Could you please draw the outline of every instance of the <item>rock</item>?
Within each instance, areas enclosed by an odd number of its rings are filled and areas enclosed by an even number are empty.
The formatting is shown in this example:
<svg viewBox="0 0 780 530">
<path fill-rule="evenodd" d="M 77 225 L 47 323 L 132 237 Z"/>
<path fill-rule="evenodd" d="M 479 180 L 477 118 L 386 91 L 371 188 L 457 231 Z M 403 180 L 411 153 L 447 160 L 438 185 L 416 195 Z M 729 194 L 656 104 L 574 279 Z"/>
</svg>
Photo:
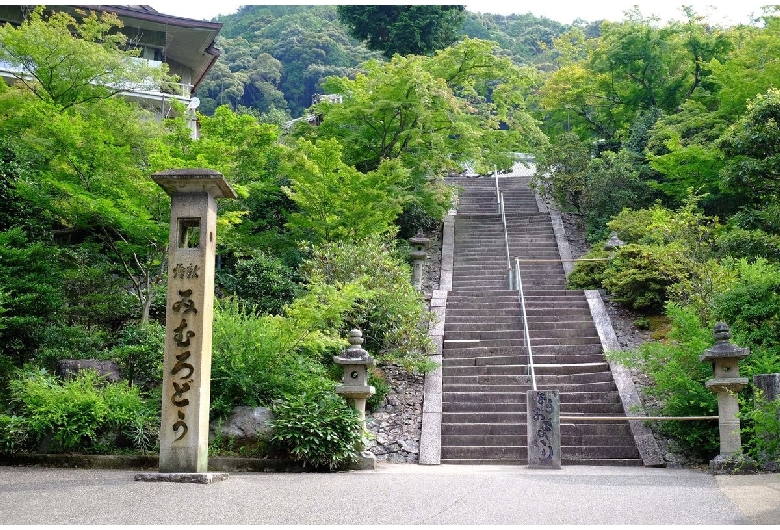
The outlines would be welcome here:
<svg viewBox="0 0 780 530">
<path fill-rule="evenodd" d="M 233 410 L 230 416 L 225 421 L 211 421 L 209 428 L 209 441 L 211 442 L 219 436 L 226 439 L 232 440 L 235 446 L 240 446 L 255 442 L 259 440 L 268 438 L 272 433 L 272 427 L 267 423 L 275 417 L 269 408 L 261 407 L 237 406 Z"/>
<path fill-rule="evenodd" d="M 90 369 L 94 370 L 102 376 L 104 376 L 107 382 L 115 383 L 121 380 L 119 369 L 117 363 L 113 361 L 102 361 L 94 359 L 67 359 L 59 361 L 56 370 L 56 374 L 64 379 L 69 379 L 75 376 L 79 372 L 83 370 Z"/>
</svg>

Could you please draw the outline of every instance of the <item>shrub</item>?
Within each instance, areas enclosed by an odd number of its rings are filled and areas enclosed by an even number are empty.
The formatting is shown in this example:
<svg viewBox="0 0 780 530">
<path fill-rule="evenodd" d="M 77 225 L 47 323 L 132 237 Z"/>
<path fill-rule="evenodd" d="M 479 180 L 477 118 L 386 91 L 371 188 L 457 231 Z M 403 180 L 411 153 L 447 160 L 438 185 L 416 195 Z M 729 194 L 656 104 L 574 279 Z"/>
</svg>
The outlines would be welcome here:
<svg viewBox="0 0 780 530">
<path fill-rule="evenodd" d="M 647 342 L 634 351 L 613 353 L 609 356 L 630 367 L 638 367 L 652 378 L 653 385 L 645 388 L 647 395 L 659 401 L 658 409 L 649 411 L 666 417 L 716 415 L 718 410 L 716 395 L 705 387 L 705 381 L 712 377 L 712 365 L 700 361 L 699 357 L 713 342 L 711 328 L 703 327 L 695 310 L 670 303 L 666 305 L 666 313 L 672 320 L 670 332 L 665 340 L 658 342 Z M 662 421 L 654 425 L 658 430 L 674 438 L 687 453 L 704 460 L 712 458 L 719 450 L 718 423 L 710 421 Z"/>
<path fill-rule="evenodd" d="M 151 322 L 143 325 L 131 324 L 121 330 L 118 337 L 118 343 L 102 356 L 117 361 L 121 375 L 132 386 L 136 386 L 145 392 L 162 385 L 165 332 L 165 328 L 157 322 Z"/>
<path fill-rule="evenodd" d="M 366 410 L 373 412 L 379 409 L 384 403 L 387 396 L 391 389 L 389 383 L 380 369 L 374 368 L 369 370 L 368 375 L 368 383 L 375 388 L 375 394 L 368 398 L 366 402 Z"/>
<path fill-rule="evenodd" d="M 635 167 L 630 153 L 622 149 L 619 153 L 604 152 L 600 158 L 595 158 L 591 160 L 584 174 L 585 184 L 583 207 L 588 240 L 595 241 L 609 237 L 609 231 L 606 227 L 607 222 L 625 208 L 639 208 L 647 204 L 650 193 L 649 187 L 639 177 L 639 172 Z"/>
<path fill-rule="evenodd" d="M 617 251 L 606 272 L 603 286 L 613 294 L 613 300 L 625 304 L 634 309 L 657 312 L 661 310 L 668 298 L 668 290 L 686 276 L 680 254 L 682 250 L 677 246 L 645 245 L 629 244 Z"/>
<path fill-rule="evenodd" d="M 586 254 L 582 256 L 584 260 L 576 262 L 572 271 L 567 278 L 568 286 L 571 289 L 602 289 L 604 281 L 609 264 L 607 261 L 583 261 L 589 259 L 599 259 L 609 257 L 609 252 L 601 249 L 595 245 Z"/>
<path fill-rule="evenodd" d="M 12 453 L 17 452 L 24 448 L 28 439 L 28 429 L 26 420 L 22 417 L 14 415 L 10 416 L 5 414 L 0 414 L 0 454 Z"/>
<path fill-rule="evenodd" d="M 30 434 L 36 442 L 45 442 L 50 438 L 57 448 L 66 451 L 93 447 L 102 435 L 120 430 L 138 416 L 144 414 L 144 404 L 137 391 L 123 383 L 109 384 L 104 382 L 96 372 L 87 370 L 78 373 L 75 378 L 62 382 L 44 370 L 23 372 L 11 382 L 12 399 L 18 409 L 19 414 L 25 418 Z"/>
<path fill-rule="evenodd" d="M 335 355 L 345 345 L 345 341 L 329 329 L 326 324 L 341 327 L 342 321 L 339 315 L 352 305 L 355 296 L 332 289 L 327 292 L 313 293 L 296 301 L 295 305 L 287 309 L 289 316 L 257 315 L 251 307 L 233 298 L 219 301 L 215 306 L 211 390 L 211 414 L 214 419 L 227 416 L 236 405 L 267 406 L 284 395 L 317 390 L 333 383 L 322 363 L 327 351 Z"/>
<path fill-rule="evenodd" d="M 361 329 L 365 340 L 364 348 L 385 362 L 392 362 L 404 365 L 409 369 L 428 370 L 427 355 L 433 347 L 427 333 L 433 315 L 425 307 L 422 296 L 411 284 L 411 271 L 406 261 L 397 255 L 389 242 L 376 237 L 356 242 L 341 241 L 322 245 L 314 250 L 311 256 L 302 266 L 302 273 L 310 284 L 324 283 L 329 285 L 354 282 L 366 289 L 366 294 L 345 317 L 349 327 Z"/>
<path fill-rule="evenodd" d="M 316 469 L 336 469 L 349 463 L 357 456 L 362 445 L 363 425 L 355 410 L 349 407 L 344 400 L 331 389 L 316 393 L 307 393 L 287 397 L 274 403 L 271 408 L 276 418 L 270 422 L 273 429 L 272 441 L 283 455 Z"/>
<path fill-rule="evenodd" d="M 221 271 L 218 275 L 220 285 L 226 292 L 234 294 L 251 305 L 260 313 L 280 314 L 284 306 L 294 299 L 299 290 L 297 275 L 294 270 L 283 263 L 280 259 L 269 256 L 259 251 L 256 255 L 238 261 L 232 273 Z"/>
<path fill-rule="evenodd" d="M 741 408 L 740 417 L 742 421 L 742 432 L 745 436 L 744 444 L 746 454 L 770 468 L 780 466 L 780 400 L 767 401 L 760 390 L 754 393 L 753 403 L 743 401 L 740 406 Z"/>
</svg>

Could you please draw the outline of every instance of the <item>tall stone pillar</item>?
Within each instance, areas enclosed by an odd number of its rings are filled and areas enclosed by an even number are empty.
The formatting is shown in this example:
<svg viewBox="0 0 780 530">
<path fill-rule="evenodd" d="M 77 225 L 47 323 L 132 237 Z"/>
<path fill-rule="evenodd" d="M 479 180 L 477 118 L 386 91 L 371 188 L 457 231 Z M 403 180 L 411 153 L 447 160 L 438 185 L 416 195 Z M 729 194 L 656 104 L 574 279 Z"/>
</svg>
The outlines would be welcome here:
<svg viewBox="0 0 780 530">
<path fill-rule="evenodd" d="M 165 352 L 163 374 L 162 416 L 160 432 L 159 473 L 207 473 L 213 309 L 217 208 L 215 198 L 237 198 L 235 192 L 220 173 L 205 169 L 175 169 L 154 174 L 151 178 L 171 196 L 171 213 L 168 262 L 169 268 L 167 295 Z"/>
</svg>

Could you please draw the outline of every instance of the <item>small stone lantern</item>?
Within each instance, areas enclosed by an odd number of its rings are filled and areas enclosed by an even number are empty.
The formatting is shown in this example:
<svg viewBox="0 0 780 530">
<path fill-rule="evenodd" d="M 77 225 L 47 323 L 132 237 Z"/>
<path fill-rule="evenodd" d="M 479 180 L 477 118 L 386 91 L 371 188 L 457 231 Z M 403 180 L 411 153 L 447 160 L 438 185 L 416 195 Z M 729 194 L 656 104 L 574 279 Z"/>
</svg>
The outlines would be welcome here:
<svg viewBox="0 0 780 530">
<path fill-rule="evenodd" d="M 375 365 L 375 360 L 360 346 L 363 342 L 361 330 L 353 329 L 349 336 L 350 347 L 342 351 L 340 355 L 333 358 L 334 362 L 342 366 L 344 371 L 343 381 L 341 385 L 336 388 L 336 393 L 345 397 L 356 410 L 363 421 L 365 421 L 365 400 L 376 392 L 375 388 L 368 383 L 368 367 Z"/>
<path fill-rule="evenodd" d="M 427 249 L 431 241 L 420 232 L 419 231 L 416 235 L 408 240 L 412 247 L 410 254 L 413 268 L 412 281 L 413 286 L 420 292 L 422 289 L 423 265 L 427 257 Z"/>
<path fill-rule="evenodd" d="M 624 246 L 625 246 L 625 242 L 619 239 L 616 231 L 612 231 L 609 239 L 605 242 L 604 249 L 610 252 L 610 258 L 614 257 L 615 251 Z"/>
<path fill-rule="evenodd" d="M 706 382 L 707 387 L 718 395 L 720 447 L 720 454 L 710 462 L 710 470 L 714 472 L 722 470 L 728 463 L 732 457 L 741 453 L 740 421 L 738 417 L 739 409 L 736 393 L 743 389 L 748 383 L 748 378 L 739 376 L 738 361 L 748 356 L 750 352 L 748 348 L 742 348 L 732 343 L 729 327 L 724 322 L 718 322 L 714 328 L 715 344 L 700 356 L 700 360 L 704 362 L 712 362 L 714 371 L 714 377 Z"/>
<path fill-rule="evenodd" d="M 361 330 L 353 329 L 350 333 L 349 340 L 350 346 L 342 351 L 340 355 L 333 357 L 334 362 L 342 366 L 344 371 L 343 382 L 335 389 L 336 393 L 346 398 L 350 404 L 357 412 L 365 428 L 365 412 L 366 400 L 377 392 L 375 388 L 368 383 L 368 368 L 375 365 L 375 360 L 361 346 L 363 342 Z M 361 450 L 360 459 L 356 464 L 356 469 L 375 469 L 376 459 L 375 455 L 369 451 Z M 360 448 L 364 450 L 365 446 Z"/>
</svg>

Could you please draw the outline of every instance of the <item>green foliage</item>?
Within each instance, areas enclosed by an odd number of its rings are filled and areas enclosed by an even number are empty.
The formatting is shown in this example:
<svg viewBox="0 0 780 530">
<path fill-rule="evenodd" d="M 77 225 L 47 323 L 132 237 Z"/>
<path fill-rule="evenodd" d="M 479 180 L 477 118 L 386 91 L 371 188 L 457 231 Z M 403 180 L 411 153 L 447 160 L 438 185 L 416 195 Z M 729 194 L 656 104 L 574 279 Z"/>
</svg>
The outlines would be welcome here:
<svg viewBox="0 0 780 530">
<path fill-rule="evenodd" d="M 310 284 L 341 284 L 355 282 L 365 290 L 366 294 L 345 317 L 350 327 L 361 329 L 365 342 L 363 347 L 386 362 L 396 362 L 410 369 L 427 370 L 427 354 L 431 351 L 432 345 L 427 334 L 432 315 L 425 308 L 421 293 L 412 287 L 410 268 L 393 249 L 391 244 L 377 237 L 358 241 L 344 241 L 322 245 L 314 249 L 310 258 L 301 266 L 301 272 Z"/>
<path fill-rule="evenodd" d="M 262 313 L 280 314 L 284 306 L 293 300 L 300 289 L 296 272 L 282 262 L 279 258 L 275 258 L 263 252 L 258 252 L 251 256 L 237 261 L 232 271 L 217 270 L 218 284 L 224 291 L 235 295 Z"/>
<path fill-rule="evenodd" d="M 759 389 L 754 394 L 753 403 L 743 401 L 740 405 L 740 417 L 742 424 L 741 433 L 746 436 L 743 444 L 745 453 L 763 465 L 769 467 L 780 465 L 780 400 L 768 401 Z"/>
<path fill-rule="evenodd" d="M 705 387 L 705 383 L 712 375 L 711 365 L 700 361 L 699 356 L 713 343 L 711 328 L 703 327 L 695 309 L 681 307 L 671 303 L 666 305 L 666 313 L 671 319 L 671 330 L 665 340 L 660 342 L 648 342 L 631 352 L 617 352 L 611 355 L 624 364 L 637 367 L 652 378 L 654 384 L 644 391 L 659 402 L 658 410 L 649 410 L 650 414 L 666 416 L 708 416 L 717 414 L 717 401 L 714 393 Z M 717 422 L 705 421 L 663 421 L 655 424 L 656 429 L 673 437 L 686 452 L 706 461 L 717 454 L 719 446 Z"/>
<path fill-rule="evenodd" d="M 283 188 L 289 197 L 297 204 L 299 211 L 289 214 L 288 226 L 304 240 L 316 243 L 336 241 L 342 239 L 360 239 L 376 234 L 382 235 L 395 232 L 394 222 L 400 213 L 404 201 L 402 189 L 409 173 L 398 161 L 389 160 L 381 162 L 376 170 L 362 173 L 342 162 L 342 148 L 335 139 L 317 141 L 317 145 L 302 139 L 298 143 L 291 160 L 285 167 L 290 177 L 291 185 Z"/>
<path fill-rule="evenodd" d="M 128 39 L 117 29 L 122 27 L 122 23 L 115 14 L 90 12 L 78 21 L 65 12 L 55 12 L 45 21 L 43 17 L 43 6 L 38 6 L 20 26 L 6 24 L 0 28 L 0 60 L 19 66 L 22 71 L 14 76 L 40 99 L 61 109 L 112 96 L 130 87 L 158 89 L 161 83 L 168 79 L 167 68 L 154 67 L 143 61 L 132 61 L 138 52 L 124 51 Z"/>
<path fill-rule="evenodd" d="M 144 404 L 137 391 L 123 383 L 106 384 L 95 371 L 84 370 L 68 381 L 61 382 L 44 371 L 23 371 L 11 383 L 12 400 L 20 415 L 25 418 L 30 436 L 37 442 L 48 444 L 49 438 L 55 445 L 55 449 L 66 451 L 94 447 L 106 433 L 119 431 L 144 414 Z"/>
<path fill-rule="evenodd" d="M 609 265 L 607 261 L 587 261 L 591 259 L 597 259 L 599 260 L 610 257 L 610 252 L 600 249 L 604 246 L 594 245 L 587 253 L 582 256 L 583 260 L 575 262 L 574 267 L 572 271 L 567 278 L 567 282 L 568 288 L 575 289 L 602 289 Z"/>
<path fill-rule="evenodd" d="M 591 159 L 583 173 L 584 187 L 581 203 L 586 225 L 587 238 L 592 241 L 608 238 L 607 222 L 625 208 L 638 209 L 646 206 L 651 192 L 646 183 L 642 180 L 634 156 L 628 150 L 622 150 L 616 154 L 610 151 L 603 152 L 600 157 Z"/>
<path fill-rule="evenodd" d="M 21 451 L 25 448 L 28 440 L 28 430 L 26 421 L 24 417 L 13 415 L 8 415 L 0 413 L 0 454 L 8 454 Z"/>
<path fill-rule="evenodd" d="M 104 330 L 89 330 L 79 325 L 54 324 L 46 326 L 41 329 L 41 342 L 34 359 L 34 363 L 37 367 L 41 367 L 53 373 L 56 369 L 59 360 L 78 358 L 83 359 L 102 358 L 110 338 Z"/>
<path fill-rule="evenodd" d="M 780 265 L 760 259 L 750 263 L 743 259 L 737 263 L 738 279 L 732 287 L 715 298 L 714 303 L 714 312 L 716 317 L 728 323 L 732 330 L 733 335 L 740 345 L 756 348 L 772 350 L 778 357 L 776 369 L 780 369 Z"/>
<path fill-rule="evenodd" d="M 640 310 L 659 311 L 668 300 L 676 301 L 682 305 L 696 304 L 704 321 L 713 296 L 724 286 L 728 284 L 730 276 L 714 259 L 714 234 L 718 227 L 717 220 L 704 216 L 696 207 L 697 197 L 691 195 L 680 209 L 671 211 L 657 204 L 652 208 L 636 211 L 624 210 L 607 224 L 610 229 L 616 231 L 619 237 L 629 243 L 617 251 L 605 274 L 604 287 L 614 293 L 615 300 Z"/>
<path fill-rule="evenodd" d="M 718 142 L 726 157 L 726 164 L 721 173 L 727 184 L 740 191 L 751 200 L 752 204 L 759 206 L 767 200 L 773 200 L 780 189 L 780 132 L 778 125 L 780 121 L 780 90 L 770 89 L 764 94 L 760 94 L 750 103 L 744 116 L 730 127 Z"/>
<path fill-rule="evenodd" d="M 355 411 L 347 405 L 345 401 L 331 390 L 314 393 L 305 393 L 286 397 L 273 403 L 272 410 L 276 418 L 270 422 L 273 429 L 272 440 L 277 445 L 280 452 L 293 460 L 320 470 L 332 470 L 345 466 L 356 458 L 362 444 L 363 427 L 362 422 Z"/>
<path fill-rule="evenodd" d="M 375 388 L 375 394 L 366 399 L 366 411 L 374 412 L 384 405 L 387 396 L 391 389 L 389 382 L 385 378 L 381 370 L 374 368 L 369 370 L 368 375 L 368 383 Z"/>
<path fill-rule="evenodd" d="M 13 359 L 18 367 L 31 358 L 43 341 L 43 330 L 55 319 L 62 306 L 63 298 L 60 286 L 60 272 L 56 262 L 57 249 L 42 242 L 30 242 L 19 228 L 0 233 L 0 307 L 0 353 Z"/>
<path fill-rule="evenodd" d="M 603 286 L 612 294 L 615 301 L 625 304 L 634 309 L 652 312 L 659 311 L 667 300 L 670 287 L 682 280 L 686 272 L 681 261 L 683 251 L 678 245 L 672 246 L 628 244 L 617 251 L 603 282 Z"/>
<path fill-rule="evenodd" d="M 547 147 L 537 158 L 537 171 L 531 181 L 531 187 L 545 197 L 554 201 L 558 207 L 567 210 L 572 208 L 579 213 L 582 208 L 586 185 L 585 180 L 585 172 L 590 160 L 590 150 L 574 133 L 565 133 L 558 138 L 557 142 Z"/>
<path fill-rule="evenodd" d="M 335 354 L 346 344 L 337 334 L 343 326 L 343 315 L 352 307 L 361 291 L 350 286 L 340 289 L 323 286 L 307 293 L 285 309 L 285 315 L 258 315 L 252 307 L 241 303 L 234 298 L 222 300 L 215 304 L 215 317 L 213 331 L 212 381 L 211 386 L 211 413 L 213 418 L 226 417 L 236 405 L 267 406 L 274 400 L 284 396 L 331 387 L 332 383 L 322 362 L 328 352 Z"/>
<path fill-rule="evenodd" d="M 157 322 L 152 322 L 147 324 L 130 324 L 120 330 L 117 339 L 117 343 L 102 356 L 117 361 L 121 375 L 129 384 L 147 392 L 162 385 L 162 369 L 164 353 L 165 328 Z"/>
<path fill-rule="evenodd" d="M 464 5 L 376 5 L 372 6 L 356 5 L 339 5 L 337 9 L 339 20 L 348 27 L 350 33 L 354 38 L 364 41 L 369 49 L 383 52 L 386 57 L 390 58 L 395 54 L 406 55 L 410 54 L 429 55 L 437 50 L 445 48 L 456 41 L 464 19 Z"/>
</svg>

